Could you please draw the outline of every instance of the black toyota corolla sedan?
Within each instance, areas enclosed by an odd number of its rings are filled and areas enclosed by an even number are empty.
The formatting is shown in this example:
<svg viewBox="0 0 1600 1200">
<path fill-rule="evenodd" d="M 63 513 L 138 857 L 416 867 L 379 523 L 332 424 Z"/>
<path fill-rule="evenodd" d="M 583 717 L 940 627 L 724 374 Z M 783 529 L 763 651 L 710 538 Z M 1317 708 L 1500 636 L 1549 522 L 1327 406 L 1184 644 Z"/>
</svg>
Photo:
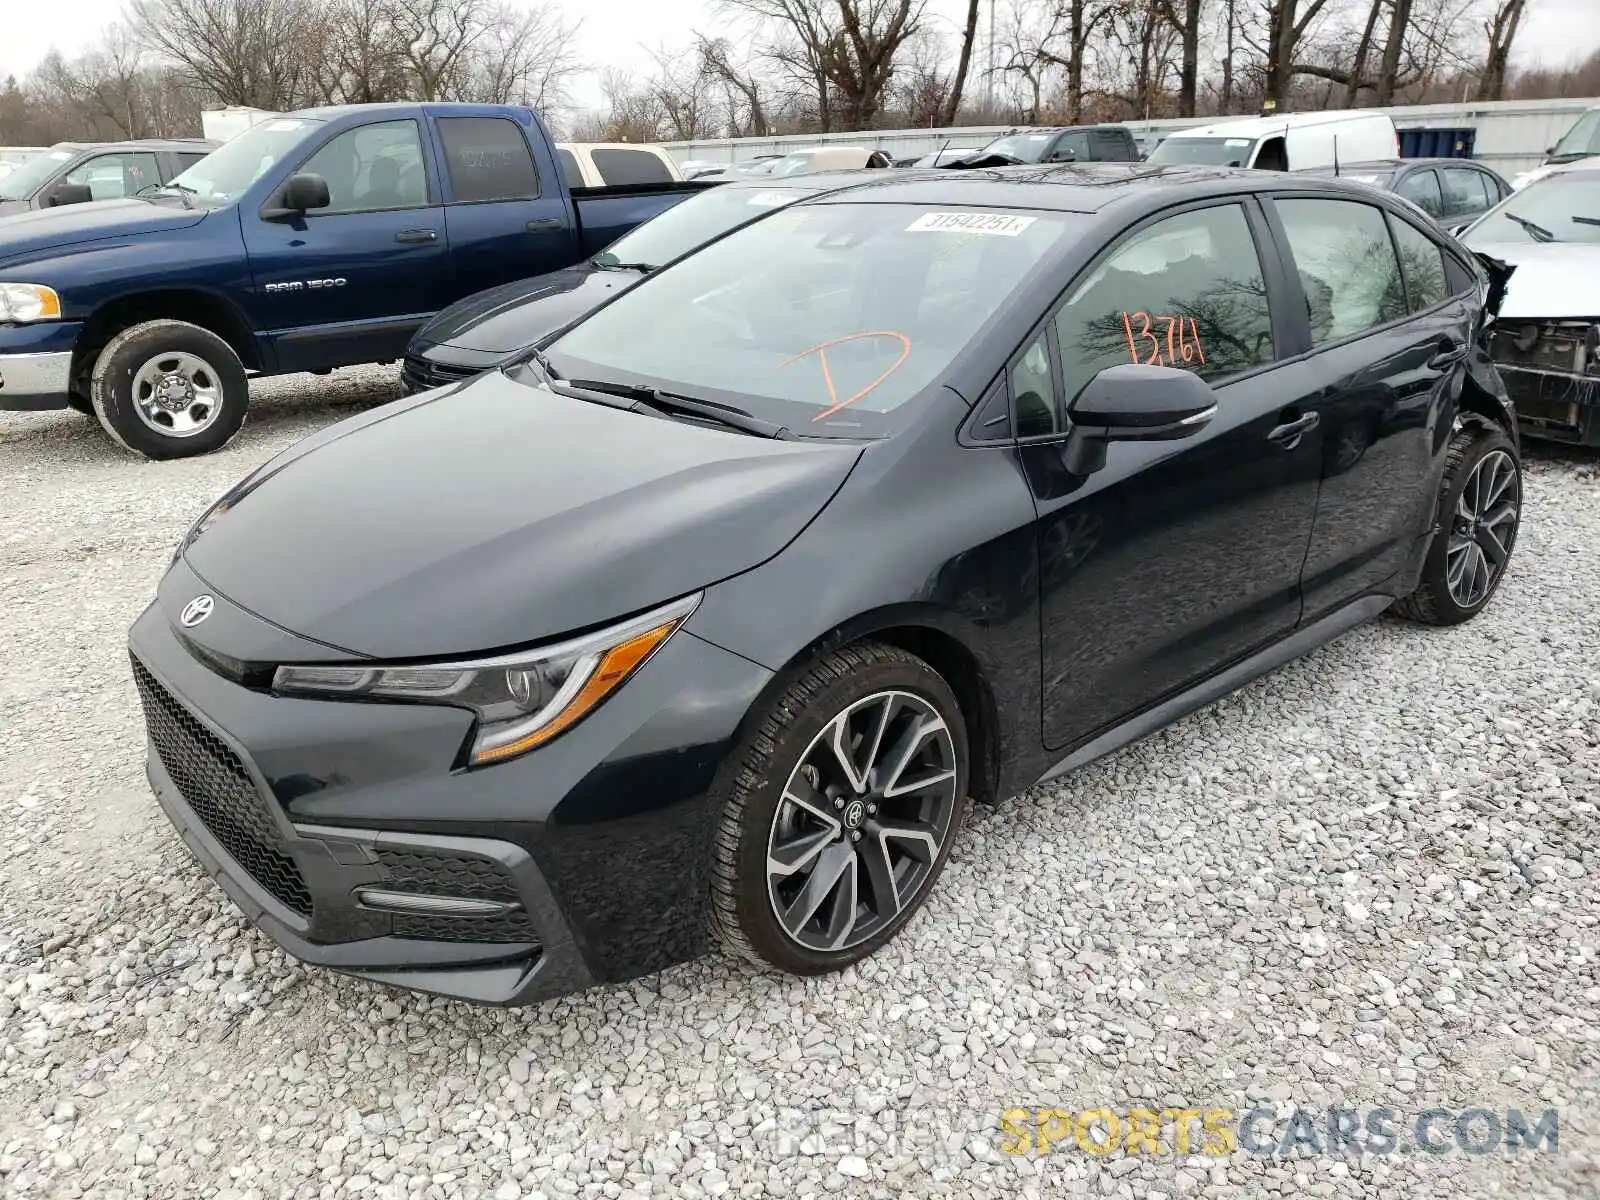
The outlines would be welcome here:
<svg viewBox="0 0 1600 1200">
<path fill-rule="evenodd" d="M 1483 338 L 1497 288 L 1470 255 L 1404 202 L 1356 185 L 1264 173 L 1101 165 L 950 173 L 808 200 L 740 230 L 633 287 L 514 366 L 339 423 L 293 447 L 230 490 L 190 531 L 130 640 L 156 794 L 195 855 L 260 927 L 298 958 L 379 981 L 490 1003 L 516 1003 L 662 968 L 719 941 L 758 962 L 802 975 L 843 968 L 891 939 L 930 895 L 971 802 L 994 802 L 1113 750 L 1390 608 L 1430 625 L 1468 620 L 1496 593 L 1517 535 L 1522 490 L 1515 425 Z"/>
</svg>

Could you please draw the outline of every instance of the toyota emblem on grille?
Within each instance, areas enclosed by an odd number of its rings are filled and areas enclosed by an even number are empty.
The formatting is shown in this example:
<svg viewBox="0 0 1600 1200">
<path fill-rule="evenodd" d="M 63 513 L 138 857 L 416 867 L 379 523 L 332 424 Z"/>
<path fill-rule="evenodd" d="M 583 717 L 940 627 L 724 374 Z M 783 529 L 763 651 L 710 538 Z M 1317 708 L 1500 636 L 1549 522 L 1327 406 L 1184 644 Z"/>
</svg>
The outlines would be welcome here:
<svg viewBox="0 0 1600 1200">
<path fill-rule="evenodd" d="M 183 609 L 180 615 L 180 622 L 184 628 L 191 628 L 198 625 L 210 616 L 214 608 L 214 600 L 212 596 L 203 594 L 190 601 Z"/>
</svg>

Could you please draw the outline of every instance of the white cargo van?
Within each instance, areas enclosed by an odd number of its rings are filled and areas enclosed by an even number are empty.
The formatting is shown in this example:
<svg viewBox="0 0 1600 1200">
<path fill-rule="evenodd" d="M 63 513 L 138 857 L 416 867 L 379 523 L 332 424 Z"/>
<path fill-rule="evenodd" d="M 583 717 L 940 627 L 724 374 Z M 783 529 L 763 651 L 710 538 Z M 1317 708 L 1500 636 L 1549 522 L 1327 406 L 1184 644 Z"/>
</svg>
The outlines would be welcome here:
<svg viewBox="0 0 1600 1200">
<path fill-rule="evenodd" d="M 1230 166 L 1292 171 L 1329 168 L 1339 164 L 1399 158 L 1399 140 L 1392 120 L 1385 114 L 1354 111 L 1333 111 L 1228 120 L 1201 127 L 1172 132 L 1149 156 L 1148 163 Z"/>
</svg>

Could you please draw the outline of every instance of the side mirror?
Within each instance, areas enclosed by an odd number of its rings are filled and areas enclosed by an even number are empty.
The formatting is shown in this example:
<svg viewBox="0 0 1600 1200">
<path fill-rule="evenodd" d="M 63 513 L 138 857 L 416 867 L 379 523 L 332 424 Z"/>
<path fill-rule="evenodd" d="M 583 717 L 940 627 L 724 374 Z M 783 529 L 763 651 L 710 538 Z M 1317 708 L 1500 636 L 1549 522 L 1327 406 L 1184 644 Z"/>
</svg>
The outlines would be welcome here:
<svg viewBox="0 0 1600 1200">
<path fill-rule="evenodd" d="M 1217 412 L 1216 396 L 1207 383 L 1190 371 L 1171 367 L 1126 363 L 1104 369 L 1089 382 L 1067 408 L 1073 426 L 1064 451 L 1066 468 L 1073 474 L 1086 475 L 1105 465 L 1105 446 L 1112 441 L 1160 441 L 1185 439 L 1206 426 Z"/>
<path fill-rule="evenodd" d="M 261 217 L 268 220 L 279 220 L 301 215 L 309 211 L 328 207 L 331 203 L 331 196 L 327 182 L 322 176 L 312 173 L 299 173 L 292 176 L 286 181 L 281 194 L 281 205 L 263 212 Z"/>
<path fill-rule="evenodd" d="M 1453 236 L 1460 237 L 1475 221 L 1472 219 L 1452 223 L 1448 228 L 1448 232 Z"/>
<path fill-rule="evenodd" d="M 46 200 L 46 207 L 52 207 L 89 202 L 94 199 L 91 187 L 87 184 L 61 183 L 54 188 Z"/>
</svg>

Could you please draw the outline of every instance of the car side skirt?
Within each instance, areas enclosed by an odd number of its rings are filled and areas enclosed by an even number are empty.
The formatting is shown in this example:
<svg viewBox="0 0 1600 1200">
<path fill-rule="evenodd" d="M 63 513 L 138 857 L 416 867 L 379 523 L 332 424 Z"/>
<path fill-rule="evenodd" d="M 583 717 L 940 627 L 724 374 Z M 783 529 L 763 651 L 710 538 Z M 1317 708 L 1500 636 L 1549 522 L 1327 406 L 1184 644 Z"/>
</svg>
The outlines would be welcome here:
<svg viewBox="0 0 1600 1200">
<path fill-rule="evenodd" d="M 1228 695 L 1253 680 L 1337 638 L 1377 616 L 1394 603 L 1395 597 L 1384 595 L 1368 595 L 1350 603 L 1179 694 L 1094 737 L 1048 769 L 1037 782 L 1049 781 L 1113 752 L 1168 725 Z"/>
</svg>

